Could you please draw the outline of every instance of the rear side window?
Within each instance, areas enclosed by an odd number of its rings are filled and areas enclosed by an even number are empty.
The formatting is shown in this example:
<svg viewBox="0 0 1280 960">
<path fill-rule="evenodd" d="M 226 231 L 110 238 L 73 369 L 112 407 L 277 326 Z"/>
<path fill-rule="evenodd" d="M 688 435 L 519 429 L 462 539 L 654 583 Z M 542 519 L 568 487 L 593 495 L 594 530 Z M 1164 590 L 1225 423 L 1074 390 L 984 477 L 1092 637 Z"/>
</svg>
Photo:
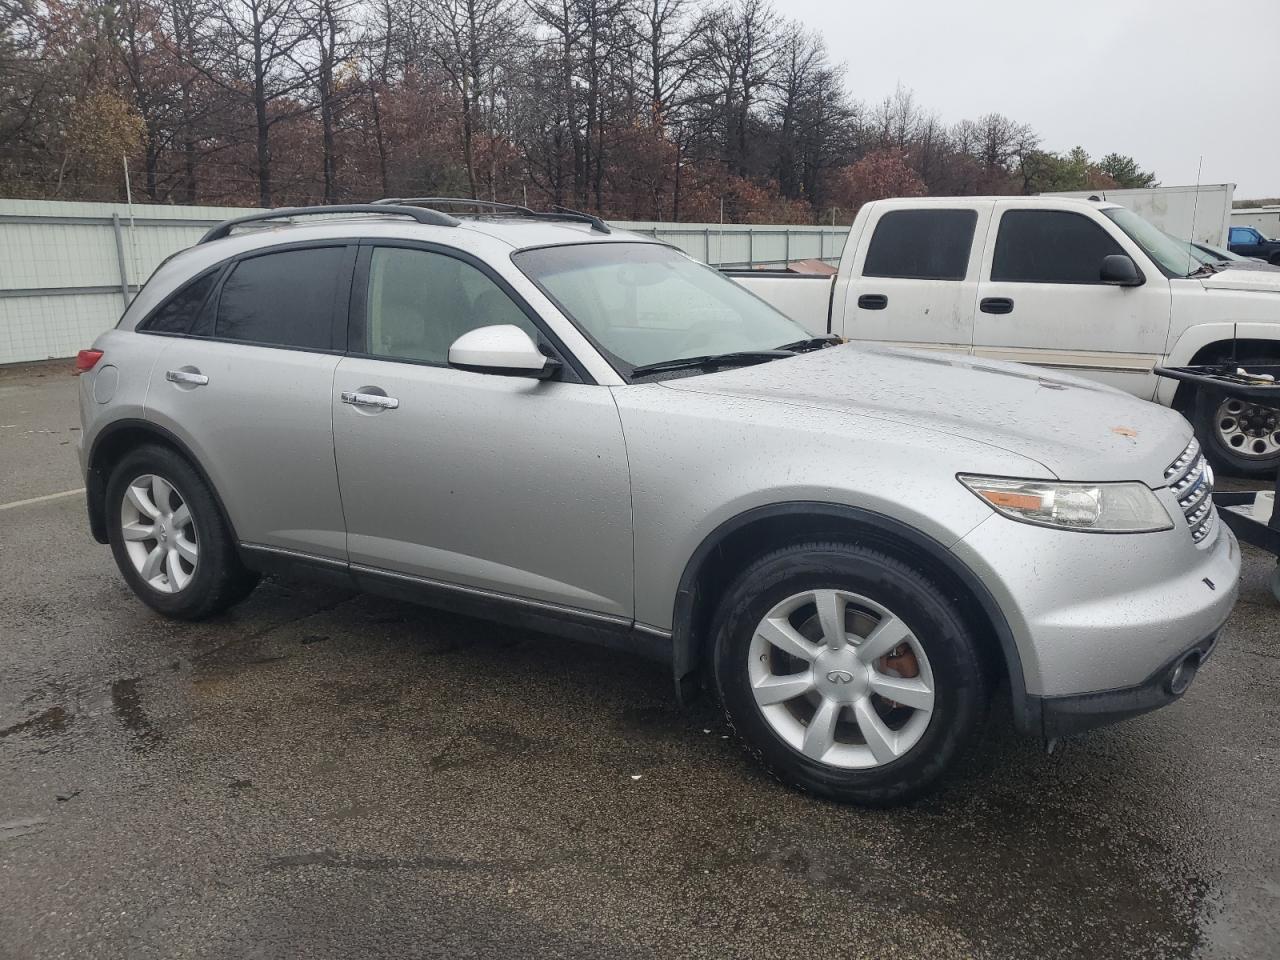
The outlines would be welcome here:
<svg viewBox="0 0 1280 960">
<path fill-rule="evenodd" d="M 977 217 L 976 210 L 904 210 L 887 212 L 879 219 L 869 246 L 862 276 L 873 277 L 948 280 L 963 280 L 966 273 Z"/>
<path fill-rule="evenodd" d="M 158 309 L 152 313 L 138 329 L 151 332 L 178 334 L 186 334 L 191 328 L 214 285 L 218 271 L 213 270 L 195 279 L 182 288 Z"/>
<path fill-rule="evenodd" d="M 1082 215 L 1066 211 L 1008 210 L 1002 216 L 995 246 L 991 271 L 991 281 L 1072 284 L 1099 284 L 1102 261 L 1105 256 L 1124 253 L 1118 242 L 1093 221 Z"/>
<path fill-rule="evenodd" d="M 236 264 L 221 287 L 213 335 L 218 338 L 300 348 L 327 349 L 332 348 L 332 319 L 345 253 L 344 247 L 330 247 L 285 251 L 249 258 Z"/>
</svg>

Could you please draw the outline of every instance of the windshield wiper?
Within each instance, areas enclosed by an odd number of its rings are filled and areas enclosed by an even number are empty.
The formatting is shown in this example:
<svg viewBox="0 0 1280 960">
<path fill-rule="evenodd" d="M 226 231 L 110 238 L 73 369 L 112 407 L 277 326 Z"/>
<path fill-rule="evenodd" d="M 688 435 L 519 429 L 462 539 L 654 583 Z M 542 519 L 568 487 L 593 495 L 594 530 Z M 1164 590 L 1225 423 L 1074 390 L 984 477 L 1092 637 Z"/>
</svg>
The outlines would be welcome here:
<svg viewBox="0 0 1280 960">
<path fill-rule="evenodd" d="M 1220 269 L 1208 263 L 1203 263 L 1197 268 L 1184 276 L 1187 278 L 1193 278 L 1203 276 L 1216 274 Z"/>
<path fill-rule="evenodd" d="M 782 345 L 775 349 L 801 353 L 829 346 L 834 346 L 843 342 L 843 338 L 833 334 L 824 334 Z"/>
<path fill-rule="evenodd" d="M 781 349 L 741 351 L 674 359 L 636 366 L 631 372 L 632 377 L 661 372 L 685 369 L 714 369 L 721 366 L 760 363 L 775 359 L 796 356 L 792 350 Z"/>
</svg>

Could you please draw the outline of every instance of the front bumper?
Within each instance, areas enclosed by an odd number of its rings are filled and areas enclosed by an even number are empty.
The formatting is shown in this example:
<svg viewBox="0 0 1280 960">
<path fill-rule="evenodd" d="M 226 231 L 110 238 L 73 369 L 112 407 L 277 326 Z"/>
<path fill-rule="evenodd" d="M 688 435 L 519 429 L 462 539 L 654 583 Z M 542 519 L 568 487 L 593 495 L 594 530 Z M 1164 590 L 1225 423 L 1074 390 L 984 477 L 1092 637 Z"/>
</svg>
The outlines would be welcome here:
<svg viewBox="0 0 1280 960">
<path fill-rule="evenodd" d="M 1018 654 L 1025 704 L 1019 720 L 1029 731 L 1053 737 L 1136 715 L 1178 699 L 1164 686 L 1171 670 L 1192 654 L 1201 661 L 1211 648 L 1237 599 L 1241 554 L 1234 535 L 1221 521 L 1207 540 L 1197 546 L 1185 524 L 1157 533 L 1122 535 L 1087 534 L 1036 527 L 993 515 L 952 547 L 954 554 L 982 579 L 1007 621 Z"/>
<path fill-rule="evenodd" d="M 1033 698 L 1032 709 L 1040 716 L 1044 739 L 1052 740 L 1134 717 L 1170 704 L 1178 699 L 1186 692 L 1199 669 L 1214 651 L 1223 634 L 1221 629 L 1212 635 L 1195 643 L 1158 668 L 1141 683 L 1128 687 L 1070 696 Z"/>
</svg>

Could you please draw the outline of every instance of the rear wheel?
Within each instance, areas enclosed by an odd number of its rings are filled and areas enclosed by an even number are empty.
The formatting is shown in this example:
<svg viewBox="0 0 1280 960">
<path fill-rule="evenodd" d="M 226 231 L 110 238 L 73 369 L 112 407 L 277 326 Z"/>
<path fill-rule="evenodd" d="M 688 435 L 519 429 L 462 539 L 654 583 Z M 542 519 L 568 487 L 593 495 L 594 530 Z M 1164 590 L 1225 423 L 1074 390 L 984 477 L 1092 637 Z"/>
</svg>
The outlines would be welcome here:
<svg viewBox="0 0 1280 960">
<path fill-rule="evenodd" d="M 180 619 L 199 619 L 218 613 L 247 596 L 259 579 L 242 565 L 230 531 L 207 484 L 182 456 L 163 446 L 146 446 L 128 454 L 114 467 L 107 485 L 106 514 L 109 540 L 115 560 L 127 583 L 141 600 L 161 613 Z"/>
<path fill-rule="evenodd" d="M 742 574 L 726 593 L 717 618 L 713 675 L 729 720 L 756 758 L 784 782 L 832 799 L 869 805 L 886 805 L 911 799 L 935 788 L 954 761 L 975 739 L 989 706 L 989 686 L 976 642 L 943 592 L 921 572 L 881 552 L 858 546 L 826 543 L 793 546 L 764 557 Z"/>
</svg>

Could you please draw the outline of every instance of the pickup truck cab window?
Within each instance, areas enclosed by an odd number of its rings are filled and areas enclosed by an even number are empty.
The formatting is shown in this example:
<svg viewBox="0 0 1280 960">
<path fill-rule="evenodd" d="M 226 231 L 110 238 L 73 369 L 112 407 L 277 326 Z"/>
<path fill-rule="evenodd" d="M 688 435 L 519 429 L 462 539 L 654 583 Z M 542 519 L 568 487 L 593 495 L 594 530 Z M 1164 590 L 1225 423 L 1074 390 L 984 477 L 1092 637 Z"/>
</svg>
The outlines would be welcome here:
<svg viewBox="0 0 1280 960">
<path fill-rule="evenodd" d="M 234 265 L 221 287 L 214 324 L 214 336 L 219 339 L 307 349 L 329 350 L 333 348 L 332 321 L 335 300 L 343 281 L 344 245 L 289 250 L 247 258 Z"/>
<path fill-rule="evenodd" d="M 1006 211 L 1001 218 L 992 261 L 990 280 L 1001 282 L 1068 284 L 1100 284 L 1100 266 L 1105 256 L 1125 253 L 1115 239 L 1086 217 L 1069 211 L 1011 209 Z"/>
<path fill-rule="evenodd" d="M 615 242 L 565 245 L 521 251 L 512 256 L 514 263 L 575 323 L 620 373 L 630 376 L 637 367 L 679 359 L 739 352 L 769 351 L 810 338 L 805 329 L 719 273 L 666 246 L 649 243 Z"/>
<path fill-rule="evenodd" d="M 963 281 L 967 270 L 977 217 L 976 211 L 960 209 L 890 211 L 880 218 L 870 242 L 863 270 L 865 277 L 943 280 Z"/>
<path fill-rule="evenodd" d="M 473 266 L 457 258 L 427 250 L 399 247 L 375 247 L 371 253 L 368 274 L 366 340 L 364 350 L 372 356 L 447 365 L 450 345 L 460 336 L 476 328 L 493 325 L 516 325 L 537 342 L 541 334 L 525 314 L 490 278 Z"/>
</svg>

